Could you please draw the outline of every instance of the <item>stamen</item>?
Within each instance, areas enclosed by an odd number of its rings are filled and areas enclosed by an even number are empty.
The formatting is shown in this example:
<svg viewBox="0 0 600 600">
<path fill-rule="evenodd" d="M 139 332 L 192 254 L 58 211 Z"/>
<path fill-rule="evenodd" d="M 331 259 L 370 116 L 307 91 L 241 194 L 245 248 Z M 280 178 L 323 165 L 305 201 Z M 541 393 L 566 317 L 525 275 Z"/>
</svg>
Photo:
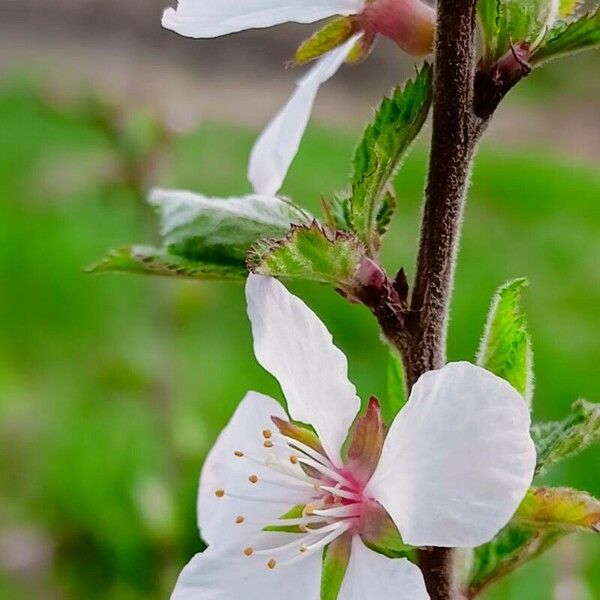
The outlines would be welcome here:
<svg viewBox="0 0 600 600">
<path fill-rule="evenodd" d="M 309 458 L 299 457 L 299 462 L 307 465 L 312 467 L 316 470 L 321 472 L 324 475 L 348 487 L 352 487 L 352 484 L 340 474 L 334 470 L 327 467 L 316 461 Z"/>
<path fill-rule="evenodd" d="M 319 489 L 324 490 L 338 497 L 357 501 L 358 503 L 362 499 L 360 495 L 355 493 L 338 487 L 334 487 L 326 486 L 321 485 Z"/>
<path fill-rule="evenodd" d="M 243 550 L 244 554 L 249 557 L 250 556 L 254 553 L 254 550 L 250 547 L 248 547 Z"/>
<path fill-rule="evenodd" d="M 239 458 L 244 457 L 244 453 L 241 451 L 238 450 L 234 452 L 234 456 L 238 457 Z"/>
<path fill-rule="evenodd" d="M 226 492 L 222 489 L 218 489 L 215 491 L 215 495 L 219 498 L 220 498 L 224 497 L 225 493 Z"/>
<path fill-rule="evenodd" d="M 272 436 L 272 431 L 268 429 L 264 429 L 266 430 L 263 430 L 262 434 L 265 439 L 270 439 Z"/>
<path fill-rule="evenodd" d="M 299 460 L 297 456 L 295 455 L 291 455 L 289 460 L 290 460 L 291 463 L 295 465 L 298 464 Z"/>
<path fill-rule="evenodd" d="M 274 569 L 277 564 L 277 561 L 274 559 L 272 559 L 267 562 L 267 567 L 270 569 Z"/>
<path fill-rule="evenodd" d="M 267 449 L 273 448 L 274 445 L 272 441 L 268 440 L 265 440 L 264 444 L 263 444 L 265 448 L 269 448 Z"/>
<path fill-rule="evenodd" d="M 276 435 L 274 439 L 282 443 L 275 443 L 276 446 L 284 448 L 288 450 L 292 447 L 298 450 L 309 457 L 314 459 L 322 464 L 331 468 L 335 467 L 328 458 L 305 444 L 292 438 L 288 438 L 282 435 Z"/>
<path fill-rule="evenodd" d="M 361 512 L 361 505 L 358 503 L 355 504 L 347 505 L 330 508 L 321 510 L 319 509 L 314 510 L 311 514 L 326 517 L 332 517 L 343 518 L 356 517 L 360 516 Z"/>
<path fill-rule="evenodd" d="M 237 525 L 238 524 L 242 524 L 243 523 L 245 519 L 244 517 L 240 515 L 240 516 L 237 517 L 235 521 Z"/>
<path fill-rule="evenodd" d="M 255 474 L 253 474 L 248 477 L 248 481 L 253 484 L 256 484 L 258 481 L 258 476 Z"/>
</svg>

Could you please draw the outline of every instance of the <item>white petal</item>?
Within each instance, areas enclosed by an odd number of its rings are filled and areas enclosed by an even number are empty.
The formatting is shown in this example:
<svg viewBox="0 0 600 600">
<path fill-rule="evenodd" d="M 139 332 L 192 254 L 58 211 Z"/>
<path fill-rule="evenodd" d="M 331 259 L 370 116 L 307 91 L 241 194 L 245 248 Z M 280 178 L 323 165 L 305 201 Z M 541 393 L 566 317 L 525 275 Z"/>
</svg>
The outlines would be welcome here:
<svg viewBox="0 0 600 600">
<path fill-rule="evenodd" d="M 283 598 L 287 600 L 297 600 L 316 599 L 320 597 L 320 586 L 322 555 L 318 552 L 288 566 L 278 566 L 273 569 L 266 568 L 267 557 L 254 555 L 247 558 L 241 553 L 218 551 L 210 548 L 202 554 L 197 554 L 183 570 L 180 575 L 170 600 L 266 600 L 270 598 Z"/>
<path fill-rule="evenodd" d="M 400 600 L 428 600 L 429 598 L 421 572 L 419 568 L 406 559 L 390 559 L 367 548 L 362 542 L 358 536 L 354 536 L 351 555 L 343 583 L 337 600 L 387 600 L 391 599 Z"/>
<path fill-rule="evenodd" d="M 356 394 L 356 389 L 348 379 L 346 357 L 333 343 L 331 335 L 321 321 L 300 299 L 289 293 L 280 282 L 272 278 L 250 275 L 246 287 L 248 312 L 252 325 L 255 353 L 260 364 L 278 380 L 286 399 L 290 415 L 294 420 L 313 425 L 331 461 L 341 466 L 340 450 L 350 427 L 360 407 L 360 401 Z"/>
<path fill-rule="evenodd" d="M 295 91 L 286 105 L 265 129 L 253 147 L 249 163 L 248 178 L 256 194 L 275 195 L 281 187 L 291 164 L 296 155 L 306 128 L 319 87 L 336 73 L 347 57 L 351 49 L 362 34 L 357 34 L 342 45 L 322 57 L 297 84 Z"/>
<path fill-rule="evenodd" d="M 350 15 L 360 12 L 364 6 L 364 0 L 179 0 L 177 9 L 169 8 L 164 12 L 162 23 L 164 27 L 185 36 L 197 38 L 211 38 L 253 28 L 262 28 L 286 22 L 311 23 L 335 15 Z"/>
<path fill-rule="evenodd" d="M 220 435 L 205 461 L 201 474 L 198 501 L 198 522 L 202 536 L 208 544 L 228 543 L 233 539 L 247 538 L 273 520 L 279 518 L 294 506 L 309 498 L 311 493 L 279 486 L 269 482 L 280 482 L 288 486 L 293 480 L 249 459 L 248 455 L 258 458 L 266 455 L 262 433 L 264 429 L 275 430 L 270 416 L 288 417 L 275 400 L 255 392 L 249 392 L 239 406 L 228 424 Z M 245 500 L 231 497 L 227 494 L 243 495 L 253 499 Z M 254 474 L 258 476 L 258 483 L 252 484 L 248 478 Z M 219 498 L 216 494 L 216 490 L 225 490 L 225 496 Z M 235 457 L 235 451 L 244 451 L 245 457 Z M 237 516 L 245 517 L 244 523 L 236 524 Z"/>
<path fill-rule="evenodd" d="M 368 493 L 379 500 L 396 523 L 405 542 L 414 546 L 474 547 L 489 541 L 511 518 L 531 483 L 536 459 L 535 449 L 529 433 L 530 413 L 521 395 L 505 381 L 485 370 L 468 363 L 451 363 L 441 369 L 424 374 L 414 387 L 408 403 L 393 423 L 386 439 L 380 462 L 368 486 Z"/>
</svg>

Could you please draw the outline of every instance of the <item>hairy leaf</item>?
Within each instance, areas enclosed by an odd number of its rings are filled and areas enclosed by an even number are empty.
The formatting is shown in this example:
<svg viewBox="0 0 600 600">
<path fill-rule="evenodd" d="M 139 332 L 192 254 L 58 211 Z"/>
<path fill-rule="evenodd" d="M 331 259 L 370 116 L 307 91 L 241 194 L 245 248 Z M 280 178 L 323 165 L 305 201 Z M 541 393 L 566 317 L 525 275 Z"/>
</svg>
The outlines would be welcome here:
<svg viewBox="0 0 600 600">
<path fill-rule="evenodd" d="M 330 21 L 322 28 L 301 44 L 296 52 L 294 61 L 297 65 L 301 65 L 313 60 L 332 50 L 346 41 L 359 29 L 359 23 L 352 17 L 339 17 Z"/>
<path fill-rule="evenodd" d="M 480 0 L 478 6 L 480 20 L 484 37 L 485 51 L 485 60 L 488 64 L 492 64 L 503 56 L 510 48 L 512 44 L 519 44 L 526 42 L 533 46 L 540 42 L 541 38 L 557 17 L 557 0 Z"/>
<path fill-rule="evenodd" d="M 368 126 L 357 149 L 353 160 L 352 191 L 349 213 L 352 228 L 371 252 L 378 248 L 379 231 L 383 223 L 390 218 L 389 210 L 384 210 L 382 221 L 378 222 L 377 217 L 381 214 L 382 206 L 390 200 L 385 198 L 385 188 L 394 175 L 406 153 L 420 131 L 426 119 L 431 102 L 431 89 L 432 67 L 426 63 L 418 73 L 414 81 L 409 81 L 404 88 L 397 88 L 390 97 L 385 98 L 376 112 L 373 122 Z"/>
<path fill-rule="evenodd" d="M 518 279 L 507 283 L 500 287 L 493 300 L 483 336 L 478 353 L 477 363 L 488 370 L 505 379 L 526 398 L 527 402 L 531 403 L 533 375 L 533 363 L 529 337 L 524 316 L 520 308 L 520 302 L 522 289 L 527 286 L 527 279 Z"/>
<path fill-rule="evenodd" d="M 348 232 L 327 232 L 314 221 L 310 226 L 293 226 L 286 237 L 276 240 L 260 240 L 254 244 L 248 254 L 248 266 L 252 271 L 263 275 L 308 280 L 329 284 L 339 288 L 353 287 L 353 280 L 364 254 L 364 248 L 354 235 Z"/>
<path fill-rule="evenodd" d="M 529 490 L 527 495 L 520 506 L 514 518 L 514 522 L 522 523 L 535 528 L 556 528 L 571 531 L 579 529 L 600 533 L 600 501 L 587 493 L 569 488 L 534 487 Z"/>
<path fill-rule="evenodd" d="M 546 471 L 549 467 L 562 460 L 579 453 L 591 445 L 600 441 L 600 403 L 591 403 L 583 400 L 579 400 L 573 404 L 570 415 L 562 421 L 534 425 L 532 429 L 532 436 L 536 445 L 538 459 L 536 473 L 540 474 Z"/>
<path fill-rule="evenodd" d="M 321 580 L 321 592 L 320 596 L 321 600 L 337 600 L 346 572 L 350 558 L 352 543 L 352 533 L 347 533 L 339 537 L 326 547 L 323 553 L 323 560 Z"/>
<path fill-rule="evenodd" d="M 111 272 L 124 272 L 194 279 L 241 279 L 247 276 L 247 270 L 240 265 L 217 264 L 198 260 L 192 261 L 176 255 L 171 254 L 163 250 L 145 246 L 130 246 L 112 251 L 97 263 L 87 269 L 90 273 Z"/>
<path fill-rule="evenodd" d="M 597 6 L 594 10 L 576 19 L 560 23 L 548 33 L 540 47 L 534 54 L 531 63 L 540 64 L 546 61 L 573 53 L 600 47 L 600 6 Z"/>
</svg>

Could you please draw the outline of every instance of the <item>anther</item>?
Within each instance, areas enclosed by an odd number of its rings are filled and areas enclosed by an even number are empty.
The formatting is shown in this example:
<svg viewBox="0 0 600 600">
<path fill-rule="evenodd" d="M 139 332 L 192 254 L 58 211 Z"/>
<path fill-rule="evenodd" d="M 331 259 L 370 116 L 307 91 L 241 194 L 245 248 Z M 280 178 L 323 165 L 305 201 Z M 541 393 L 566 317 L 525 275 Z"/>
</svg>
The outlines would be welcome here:
<svg viewBox="0 0 600 600">
<path fill-rule="evenodd" d="M 244 453 L 243 452 L 238 450 L 239 451 L 235 451 L 234 454 L 237 457 L 243 457 L 244 455 Z"/>
<path fill-rule="evenodd" d="M 264 445 L 265 448 L 273 448 L 273 442 L 269 440 L 265 440 Z"/>
<path fill-rule="evenodd" d="M 254 474 L 253 474 L 249 476 L 248 479 L 250 483 L 255 484 L 258 482 L 258 476 Z"/>
<path fill-rule="evenodd" d="M 299 460 L 297 456 L 295 455 L 291 455 L 289 460 L 290 460 L 291 463 L 295 465 L 298 464 Z"/>
<path fill-rule="evenodd" d="M 274 559 L 270 559 L 267 563 L 267 567 L 270 569 L 274 569 L 277 563 L 278 562 Z"/>
<path fill-rule="evenodd" d="M 300 553 L 305 553 L 308 549 L 308 548 L 305 544 L 301 545 L 299 549 Z"/>
<path fill-rule="evenodd" d="M 218 489 L 215 491 L 215 495 L 219 498 L 220 498 L 224 497 L 225 493 L 226 492 L 222 489 Z"/>
<path fill-rule="evenodd" d="M 243 523 L 245 519 L 244 517 L 240 515 L 240 516 L 237 517 L 235 521 L 237 525 L 238 524 L 242 524 Z"/>
<path fill-rule="evenodd" d="M 248 547 L 243 550 L 244 554 L 249 557 L 250 556 L 252 555 L 254 551 L 251 547 Z"/>
<path fill-rule="evenodd" d="M 272 431 L 267 429 L 263 430 L 262 434 L 265 439 L 270 439 L 272 436 Z"/>
<path fill-rule="evenodd" d="M 312 516 L 314 513 L 315 508 L 314 505 L 309 503 L 310 504 L 306 504 L 305 509 L 304 511 L 306 515 Z"/>
</svg>

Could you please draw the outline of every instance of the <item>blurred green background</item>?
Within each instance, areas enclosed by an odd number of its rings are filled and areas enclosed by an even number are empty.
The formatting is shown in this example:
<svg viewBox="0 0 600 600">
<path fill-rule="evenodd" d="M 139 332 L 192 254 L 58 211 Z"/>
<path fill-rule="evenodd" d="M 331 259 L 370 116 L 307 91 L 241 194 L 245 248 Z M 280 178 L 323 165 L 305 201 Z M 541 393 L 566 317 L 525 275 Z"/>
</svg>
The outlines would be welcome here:
<svg viewBox="0 0 600 600">
<path fill-rule="evenodd" d="M 246 390 L 253 389 L 281 397 L 274 381 L 254 363 L 241 285 L 217 283 L 195 284 L 120 275 L 85 275 L 82 269 L 113 246 L 156 239 L 156 220 L 142 199 L 150 185 L 181 187 L 219 196 L 245 193 L 246 158 L 260 125 L 243 116 L 234 125 L 216 124 L 202 114 L 183 127 L 184 115 L 166 119 L 159 101 L 108 93 L 90 66 L 74 87 L 65 71 L 48 78 L 41 55 L 33 66 L 13 60 L 1 70 L 0 95 L 0 598 L 15 599 L 109 598 L 115 599 L 166 598 L 181 567 L 201 545 L 195 526 L 195 496 L 201 460 Z M 484 144 L 475 169 L 458 272 L 449 344 L 451 359 L 473 358 L 494 288 L 509 278 L 526 275 L 532 283 L 524 298 L 535 349 L 536 377 L 535 418 L 559 419 L 578 396 L 598 401 L 598 339 L 600 287 L 598 129 L 565 127 L 573 115 L 565 107 L 597 105 L 597 55 L 552 66 L 530 79 L 510 100 L 498 126 L 509 129 Z M 283 191 L 298 202 L 316 211 L 321 193 L 330 193 L 346 186 L 350 156 L 375 94 L 358 90 L 348 101 L 353 109 L 336 108 L 357 80 L 342 80 L 325 99 L 333 117 L 325 110 L 311 127 Z M 600 598 L 600 543 L 583 535 L 570 538 L 550 554 L 490 591 L 489 599 L 578 600 Z M 385 394 L 386 352 L 370 314 L 322 287 L 305 285 L 293 287 L 322 317 L 349 358 L 351 376 L 362 396 Z M 426 159 L 425 135 L 396 180 L 400 205 L 384 252 L 387 266 L 412 269 Z M 547 481 L 583 488 L 600 496 L 599 451 L 595 448 L 553 470 Z M 248 111 L 255 100 L 241 85 L 230 93 Z M 541 120 L 546 124 L 524 136 L 522 124 Z M 266 52 L 251 36 L 247 46 Z M 284 97 L 290 89 L 280 82 L 276 90 Z"/>
</svg>

